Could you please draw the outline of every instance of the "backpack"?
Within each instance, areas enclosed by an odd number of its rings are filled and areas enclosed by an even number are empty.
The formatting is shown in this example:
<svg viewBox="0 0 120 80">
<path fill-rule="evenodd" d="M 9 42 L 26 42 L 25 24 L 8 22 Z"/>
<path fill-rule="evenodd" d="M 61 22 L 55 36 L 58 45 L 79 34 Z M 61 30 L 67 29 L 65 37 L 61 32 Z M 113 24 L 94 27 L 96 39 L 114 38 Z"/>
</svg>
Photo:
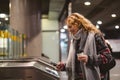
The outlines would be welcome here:
<svg viewBox="0 0 120 80">
<path fill-rule="evenodd" d="M 104 74 L 106 73 L 114 67 L 115 67 L 116 63 L 115 59 L 112 55 L 112 49 L 110 45 L 110 44 L 107 43 L 109 50 L 110 48 L 111 53 L 110 54 L 110 58 L 109 62 L 105 64 L 102 64 L 98 67 L 100 67 L 100 71 L 103 75 Z"/>
</svg>

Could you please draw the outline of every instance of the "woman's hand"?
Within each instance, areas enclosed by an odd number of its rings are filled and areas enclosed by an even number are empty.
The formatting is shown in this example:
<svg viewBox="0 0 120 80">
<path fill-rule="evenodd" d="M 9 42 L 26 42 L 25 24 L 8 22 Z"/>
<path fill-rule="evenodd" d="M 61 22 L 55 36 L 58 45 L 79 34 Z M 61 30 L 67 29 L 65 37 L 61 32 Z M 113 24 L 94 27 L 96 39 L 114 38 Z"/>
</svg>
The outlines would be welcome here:
<svg viewBox="0 0 120 80">
<path fill-rule="evenodd" d="M 65 65 L 63 62 L 59 62 L 56 66 L 57 70 L 60 70 L 58 71 L 64 70 L 62 69 L 66 66 Z"/>
<path fill-rule="evenodd" d="M 84 54 L 77 54 L 77 56 L 78 60 L 83 62 L 86 63 L 88 62 L 88 56 Z"/>
</svg>

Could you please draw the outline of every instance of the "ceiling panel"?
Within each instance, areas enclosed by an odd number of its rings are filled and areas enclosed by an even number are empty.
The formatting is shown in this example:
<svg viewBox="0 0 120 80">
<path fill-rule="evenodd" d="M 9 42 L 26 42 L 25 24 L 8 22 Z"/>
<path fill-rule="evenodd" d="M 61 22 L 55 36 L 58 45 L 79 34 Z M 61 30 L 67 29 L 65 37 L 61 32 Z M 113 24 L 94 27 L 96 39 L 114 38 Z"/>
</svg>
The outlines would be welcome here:
<svg viewBox="0 0 120 80">
<path fill-rule="evenodd" d="M 71 10 L 74 12 L 78 12 L 84 15 L 85 16 L 87 16 L 91 11 L 91 10 L 95 9 L 96 6 L 100 4 L 103 0 L 91 0 L 90 1 L 92 5 L 93 6 L 85 6 L 84 3 L 86 0 L 74 0 L 76 1 L 73 0 L 72 3 L 73 3 L 72 6 L 73 9 Z M 88 0 L 88 1 L 89 1 L 89 0 Z"/>
<path fill-rule="evenodd" d="M 9 14 L 9 0 L 0 0 L 0 13 L 4 13 Z"/>
<path fill-rule="evenodd" d="M 50 4 L 49 9 L 48 18 L 54 20 L 58 20 L 58 18 L 64 6 L 65 2 L 65 0 L 50 0 Z"/>
<path fill-rule="evenodd" d="M 41 6 L 40 8 L 40 12 L 41 10 L 42 14 L 47 16 L 46 18 L 53 20 L 58 20 L 59 17 L 60 19 L 60 17 L 64 19 L 63 17 L 67 17 L 63 15 L 67 15 L 65 13 L 67 13 L 68 6 L 68 2 L 71 1 L 72 1 L 72 11 L 74 12 L 78 12 L 82 14 L 90 20 L 91 20 L 92 23 L 96 25 L 97 21 L 97 20 L 101 20 L 103 23 L 102 25 L 98 25 L 100 26 L 100 30 L 104 32 L 104 33 L 108 35 L 106 36 L 112 36 L 108 38 L 112 38 L 117 35 L 119 38 L 120 36 L 120 29 L 115 30 L 115 25 L 119 25 L 120 27 L 120 0 L 38 0 L 39 3 L 37 3 Z M 9 13 L 9 0 L 0 0 L 0 13 L 2 12 Z M 90 6 L 86 6 L 84 5 L 84 1 L 90 1 L 91 3 L 91 5 Z M 118 16 L 116 18 L 112 18 L 111 15 L 113 13 L 114 13 Z M 112 34 L 113 32 L 114 34 L 114 35 Z M 109 34 L 107 33 L 110 32 Z M 119 36 L 118 34 L 119 31 Z M 115 32 L 116 30 L 116 34 Z M 66 9 L 66 12 L 65 11 Z"/>
</svg>

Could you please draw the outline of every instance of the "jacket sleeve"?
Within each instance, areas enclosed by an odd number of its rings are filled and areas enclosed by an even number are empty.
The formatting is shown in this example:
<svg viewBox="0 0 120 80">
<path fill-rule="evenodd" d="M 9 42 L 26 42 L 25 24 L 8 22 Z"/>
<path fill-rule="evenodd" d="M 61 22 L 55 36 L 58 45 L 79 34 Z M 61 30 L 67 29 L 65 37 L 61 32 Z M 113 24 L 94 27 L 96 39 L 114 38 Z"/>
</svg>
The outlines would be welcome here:
<svg viewBox="0 0 120 80">
<path fill-rule="evenodd" d="M 98 59 L 97 63 L 98 65 L 105 64 L 109 62 L 110 59 L 111 61 L 111 56 L 112 58 L 111 53 L 111 52 L 106 42 L 105 41 L 105 40 L 103 36 L 99 34 L 95 34 L 96 50 L 97 50 Z"/>
<path fill-rule="evenodd" d="M 102 35 L 97 33 L 98 34 L 95 34 L 96 50 L 97 50 L 97 59 L 98 57 L 97 61 L 91 60 L 90 56 L 88 56 L 88 64 L 91 65 L 89 64 L 94 65 L 99 65 L 107 63 L 110 61 L 112 56 L 111 55 L 110 49 L 108 47 L 103 36 Z"/>
</svg>

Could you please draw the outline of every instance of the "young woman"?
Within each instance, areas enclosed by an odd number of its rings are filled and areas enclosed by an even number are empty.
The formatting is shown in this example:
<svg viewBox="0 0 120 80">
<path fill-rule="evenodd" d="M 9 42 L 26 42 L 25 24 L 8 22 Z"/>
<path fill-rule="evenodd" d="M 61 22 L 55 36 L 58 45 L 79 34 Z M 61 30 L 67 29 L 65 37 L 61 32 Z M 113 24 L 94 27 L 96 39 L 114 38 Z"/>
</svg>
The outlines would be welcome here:
<svg viewBox="0 0 120 80">
<path fill-rule="evenodd" d="M 102 80 L 100 79 L 104 80 L 105 78 L 105 73 L 101 73 L 99 66 L 103 64 L 108 63 L 111 57 L 110 51 L 108 47 L 105 42 L 104 38 L 101 32 L 87 19 L 82 15 L 78 13 L 72 13 L 71 15 L 67 17 L 66 22 L 66 23 L 68 27 L 68 31 L 69 31 L 72 38 L 71 42 L 70 47 L 68 58 L 66 62 L 59 62 L 56 67 L 57 67 L 58 70 L 66 70 L 68 74 L 68 80 Z"/>
</svg>

